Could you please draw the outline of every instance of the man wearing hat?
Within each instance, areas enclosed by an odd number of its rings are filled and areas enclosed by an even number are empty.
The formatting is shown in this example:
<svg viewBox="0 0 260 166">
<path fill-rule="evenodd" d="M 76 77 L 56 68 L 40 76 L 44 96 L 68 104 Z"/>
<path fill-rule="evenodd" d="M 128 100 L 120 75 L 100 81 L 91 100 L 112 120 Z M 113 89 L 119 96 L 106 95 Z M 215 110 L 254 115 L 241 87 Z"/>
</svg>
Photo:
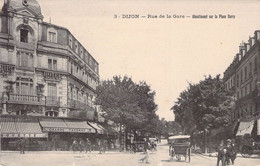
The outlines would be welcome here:
<svg viewBox="0 0 260 166">
<path fill-rule="evenodd" d="M 233 165 L 236 158 L 237 152 L 236 154 L 234 142 L 233 144 L 232 141 L 229 139 L 227 139 L 227 161 L 229 166 L 230 162 L 231 159 L 232 164 Z"/>
</svg>

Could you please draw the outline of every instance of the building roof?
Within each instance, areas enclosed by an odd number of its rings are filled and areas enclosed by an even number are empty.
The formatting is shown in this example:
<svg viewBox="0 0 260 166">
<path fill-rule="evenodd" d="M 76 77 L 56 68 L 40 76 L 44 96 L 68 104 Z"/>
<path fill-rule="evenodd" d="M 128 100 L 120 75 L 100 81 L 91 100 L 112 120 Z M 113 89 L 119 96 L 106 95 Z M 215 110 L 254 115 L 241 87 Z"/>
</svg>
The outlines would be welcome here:
<svg viewBox="0 0 260 166">
<path fill-rule="evenodd" d="M 36 16 L 41 16 L 42 18 L 41 9 L 41 8 L 39 4 L 36 0 L 7 0 L 6 4 L 4 4 L 5 7 L 9 9 L 11 9 L 17 12 L 18 11 L 22 11 L 20 10 L 26 9 L 33 12 L 33 14 L 38 15 Z"/>
</svg>

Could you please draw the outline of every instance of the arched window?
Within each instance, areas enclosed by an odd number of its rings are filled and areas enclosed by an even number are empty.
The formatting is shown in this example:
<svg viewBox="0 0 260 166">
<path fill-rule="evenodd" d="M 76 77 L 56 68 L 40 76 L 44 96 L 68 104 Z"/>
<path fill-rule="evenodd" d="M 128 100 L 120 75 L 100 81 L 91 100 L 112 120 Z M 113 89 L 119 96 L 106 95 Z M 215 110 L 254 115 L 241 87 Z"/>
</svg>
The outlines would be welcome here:
<svg viewBox="0 0 260 166">
<path fill-rule="evenodd" d="M 18 32 L 20 36 L 19 37 L 19 41 L 25 43 L 30 43 L 34 41 L 33 39 L 34 33 L 33 29 L 28 25 L 22 24 L 18 26 L 17 29 Z"/>
</svg>

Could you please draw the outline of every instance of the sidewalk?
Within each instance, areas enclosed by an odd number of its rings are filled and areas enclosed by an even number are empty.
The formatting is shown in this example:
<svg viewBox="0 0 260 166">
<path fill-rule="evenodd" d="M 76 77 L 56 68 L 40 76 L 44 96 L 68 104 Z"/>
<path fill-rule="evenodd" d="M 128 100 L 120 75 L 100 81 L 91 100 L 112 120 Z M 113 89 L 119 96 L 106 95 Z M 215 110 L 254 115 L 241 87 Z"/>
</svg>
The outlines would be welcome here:
<svg viewBox="0 0 260 166">
<path fill-rule="evenodd" d="M 99 154 L 99 151 L 86 152 L 82 152 L 76 151 L 77 152 L 69 151 L 25 151 L 25 154 Z M 117 154 L 130 153 L 128 152 L 119 152 L 119 150 L 115 151 L 117 150 L 113 151 L 107 151 L 104 153 L 103 153 L 99 155 L 106 154 Z M 0 151 L 0 153 L 5 153 L 20 154 L 20 151 Z"/>
</svg>

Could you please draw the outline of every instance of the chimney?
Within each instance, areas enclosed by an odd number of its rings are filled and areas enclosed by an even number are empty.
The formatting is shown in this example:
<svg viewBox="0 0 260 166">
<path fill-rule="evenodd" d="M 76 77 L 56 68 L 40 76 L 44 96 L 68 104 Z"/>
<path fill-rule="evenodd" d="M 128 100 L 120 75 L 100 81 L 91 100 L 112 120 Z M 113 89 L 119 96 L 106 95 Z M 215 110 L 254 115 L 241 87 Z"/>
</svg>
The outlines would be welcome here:
<svg viewBox="0 0 260 166">
<path fill-rule="evenodd" d="M 245 44 L 246 43 L 242 42 L 239 47 L 239 52 L 241 56 L 241 59 L 245 54 L 245 48 L 246 50 Z"/>
<path fill-rule="evenodd" d="M 248 43 L 245 44 L 246 50 L 247 53 L 250 49 L 250 44 Z"/>
<path fill-rule="evenodd" d="M 260 38 L 260 31 L 255 31 L 255 40 L 259 40 Z"/>
<path fill-rule="evenodd" d="M 241 54 L 239 52 L 237 55 L 238 60 L 239 62 L 242 58 Z"/>
</svg>

